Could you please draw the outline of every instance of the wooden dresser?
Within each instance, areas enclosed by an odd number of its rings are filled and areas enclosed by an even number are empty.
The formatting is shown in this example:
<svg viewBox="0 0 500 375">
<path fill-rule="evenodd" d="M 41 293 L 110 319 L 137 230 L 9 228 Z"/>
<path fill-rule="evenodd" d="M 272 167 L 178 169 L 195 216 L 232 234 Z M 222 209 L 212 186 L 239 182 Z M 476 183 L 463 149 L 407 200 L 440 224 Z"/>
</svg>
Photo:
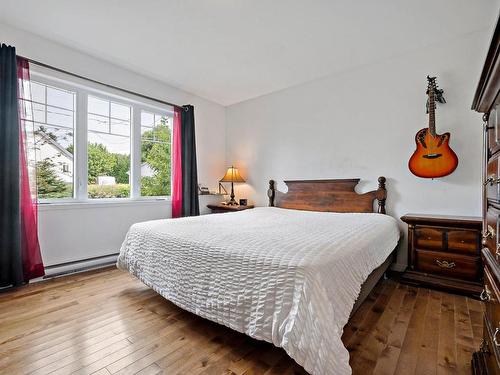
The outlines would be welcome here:
<svg viewBox="0 0 500 375">
<path fill-rule="evenodd" d="M 479 297 L 482 287 L 482 265 L 480 256 L 481 242 L 481 227 L 482 223 L 480 217 L 465 217 L 455 216 L 407 214 L 400 219 L 408 224 L 408 269 L 401 275 L 401 281 L 415 285 L 421 285 L 433 287 L 445 290 Z"/>
<path fill-rule="evenodd" d="M 480 297 L 485 303 L 483 341 L 480 348 L 473 355 L 472 366 L 474 374 L 500 374 L 500 240 L 500 171 L 498 159 L 500 154 L 500 99 L 499 95 L 500 87 L 500 60 L 499 56 L 500 42 L 500 26 L 497 24 L 474 98 L 472 109 L 483 114 L 483 184 L 483 210 L 482 255 L 484 266 L 484 288 Z"/>
</svg>

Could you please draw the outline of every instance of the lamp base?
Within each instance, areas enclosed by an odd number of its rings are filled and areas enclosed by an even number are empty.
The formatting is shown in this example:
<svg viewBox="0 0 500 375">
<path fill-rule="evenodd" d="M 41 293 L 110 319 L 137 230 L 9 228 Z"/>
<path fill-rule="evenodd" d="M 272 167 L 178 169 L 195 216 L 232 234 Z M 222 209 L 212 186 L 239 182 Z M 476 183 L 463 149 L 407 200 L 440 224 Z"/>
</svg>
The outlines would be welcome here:
<svg viewBox="0 0 500 375">
<path fill-rule="evenodd" d="M 231 200 L 226 203 L 226 205 L 234 206 L 235 205 L 239 205 L 238 202 L 237 203 L 233 197 Z"/>
<path fill-rule="evenodd" d="M 230 197 L 231 199 L 226 204 L 231 206 L 235 205 L 239 205 L 238 204 L 235 199 L 234 188 L 233 182 L 231 182 L 231 193 Z"/>
</svg>

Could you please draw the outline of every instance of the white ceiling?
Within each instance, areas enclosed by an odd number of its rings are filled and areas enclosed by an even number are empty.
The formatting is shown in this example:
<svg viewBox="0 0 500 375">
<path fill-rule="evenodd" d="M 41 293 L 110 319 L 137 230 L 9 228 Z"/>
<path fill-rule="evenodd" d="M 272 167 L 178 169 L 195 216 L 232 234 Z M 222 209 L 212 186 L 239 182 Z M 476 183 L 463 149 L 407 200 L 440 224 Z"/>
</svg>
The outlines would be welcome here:
<svg viewBox="0 0 500 375">
<path fill-rule="evenodd" d="M 228 105 L 359 66 L 384 60 L 427 45 L 444 42 L 461 35 L 491 27 L 498 15 L 499 0 L 308 0 L 83 0 L 0 0 L 0 21 L 34 33 L 222 104 Z"/>
</svg>

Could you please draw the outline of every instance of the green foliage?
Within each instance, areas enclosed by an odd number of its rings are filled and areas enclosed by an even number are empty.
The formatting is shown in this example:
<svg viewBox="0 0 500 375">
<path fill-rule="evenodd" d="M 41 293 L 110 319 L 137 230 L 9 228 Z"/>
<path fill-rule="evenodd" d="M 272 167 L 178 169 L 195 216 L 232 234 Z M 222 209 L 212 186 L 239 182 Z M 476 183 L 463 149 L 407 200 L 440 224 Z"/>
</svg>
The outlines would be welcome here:
<svg viewBox="0 0 500 375">
<path fill-rule="evenodd" d="M 94 143 L 88 143 L 88 184 L 96 184 L 98 176 L 113 176 L 112 172 L 115 166 L 116 160 L 113 153 L 109 153 L 105 145 Z"/>
<path fill-rule="evenodd" d="M 155 172 L 154 176 L 145 176 L 141 178 L 141 195 L 146 196 L 169 196 L 171 191 L 170 185 L 171 173 L 171 134 L 169 128 L 163 120 L 160 125 L 151 130 L 144 132 L 142 136 L 141 159 L 141 163 L 147 163 L 151 169 Z"/>
<path fill-rule="evenodd" d="M 89 198 L 125 198 L 129 197 L 130 191 L 130 185 L 126 184 L 106 185 L 97 185 L 93 184 L 88 186 L 88 194 Z"/>
<path fill-rule="evenodd" d="M 88 146 L 88 184 L 96 184 L 98 176 L 113 176 L 118 184 L 128 184 L 129 182 L 130 156 L 116 153 L 110 153 L 104 145 L 95 143 L 90 143 Z"/>
<path fill-rule="evenodd" d="M 72 197 L 72 184 L 67 184 L 58 177 L 55 172 L 54 169 L 56 165 L 51 159 L 47 158 L 36 163 L 36 175 L 38 196 L 42 199 Z"/>
<path fill-rule="evenodd" d="M 118 184 L 129 184 L 129 179 L 130 159 L 129 155 L 117 154 L 113 154 L 113 167 L 109 175 L 114 176 Z"/>
</svg>

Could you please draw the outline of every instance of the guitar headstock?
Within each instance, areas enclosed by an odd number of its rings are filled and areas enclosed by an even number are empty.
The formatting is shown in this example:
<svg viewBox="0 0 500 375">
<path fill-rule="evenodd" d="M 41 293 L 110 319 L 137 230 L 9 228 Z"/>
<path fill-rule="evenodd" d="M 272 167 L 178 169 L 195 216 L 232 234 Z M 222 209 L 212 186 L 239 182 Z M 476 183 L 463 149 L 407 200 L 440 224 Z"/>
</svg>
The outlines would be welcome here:
<svg viewBox="0 0 500 375">
<path fill-rule="evenodd" d="M 436 81 L 437 77 L 430 77 L 428 74 L 427 79 L 428 84 L 427 89 L 427 94 L 429 94 L 436 90 L 437 86 L 437 85 Z"/>
<path fill-rule="evenodd" d="M 437 80 L 437 77 L 432 77 L 428 75 L 427 80 L 428 84 L 426 93 L 429 97 L 427 103 L 427 113 L 429 109 L 429 104 L 432 100 L 432 106 L 433 106 L 432 110 L 436 108 L 436 104 L 435 103 L 436 101 L 440 103 L 446 103 L 446 101 L 443 96 L 444 90 L 438 88 L 436 80 Z"/>
</svg>

